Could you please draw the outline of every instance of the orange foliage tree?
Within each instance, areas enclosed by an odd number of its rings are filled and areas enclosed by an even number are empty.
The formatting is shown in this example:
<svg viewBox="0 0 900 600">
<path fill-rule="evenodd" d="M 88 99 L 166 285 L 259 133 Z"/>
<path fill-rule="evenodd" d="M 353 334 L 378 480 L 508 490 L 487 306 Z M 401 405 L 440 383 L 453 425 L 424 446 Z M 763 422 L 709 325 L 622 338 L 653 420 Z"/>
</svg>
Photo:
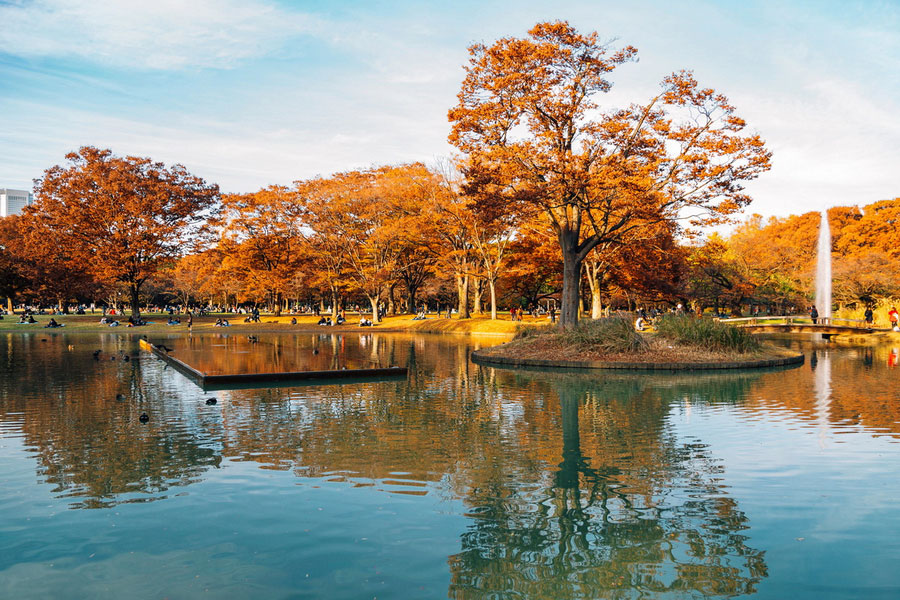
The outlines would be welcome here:
<svg viewBox="0 0 900 600">
<path fill-rule="evenodd" d="M 122 283 L 127 287 L 133 316 L 140 315 L 139 297 L 141 286 L 164 265 L 171 263 L 183 254 L 219 197 L 219 188 L 191 174 L 181 165 L 167 167 L 162 163 L 134 156 L 117 157 L 111 151 L 85 146 L 65 157 L 71 165 L 50 167 L 36 183 L 37 202 L 26 208 L 28 228 L 33 235 L 46 235 L 64 246 L 78 264 L 84 265 L 101 281 Z"/>
<path fill-rule="evenodd" d="M 374 322 L 379 322 L 379 304 L 386 299 L 389 291 L 401 278 L 401 270 L 406 269 L 414 288 L 417 275 L 409 271 L 415 258 L 401 259 L 401 255 L 423 247 L 422 230 L 413 226 L 432 193 L 433 176 L 423 164 L 417 163 L 408 165 L 390 166 L 338 174 L 326 179 L 321 178 L 297 183 L 297 191 L 304 207 L 303 221 L 311 231 L 309 242 L 321 279 L 330 289 L 336 317 L 339 291 L 344 288 L 361 292 L 370 304 Z"/>
<path fill-rule="evenodd" d="M 448 113 L 453 126 L 449 140 L 467 155 L 466 174 L 473 181 L 492 185 L 499 201 L 546 213 L 560 245 L 563 262 L 563 284 L 560 325 L 567 328 L 577 323 L 581 266 L 587 254 L 599 244 L 619 239 L 650 222 L 678 219 L 687 210 L 705 215 L 701 223 L 733 213 L 749 202 L 741 184 L 769 168 L 770 155 L 758 135 L 741 135 L 745 125 L 724 96 L 697 84 L 689 72 L 674 73 L 664 79 L 661 92 L 644 104 L 598 114 L 597 96 L 610 89 L 609 73 L 635 56 L 637 51 L 629 46 L 615 52 L 600 42 L 596 32 L 582 36 L 566 22 L 540 23 L 530 30 L 528 39 L 504 38 L 489 46 L 474 44 L 457 105 Z"/>
<path fill-rule="evenodd" d="M 863 207 L 862 211 L 857 211 L 854 219 L 845 219 L 846 224 L 838 229 L 840 235 L 835 237 L 834 249 L 842 255 L 862 255 L 875 251 L 883 253 L 896 260 L 900 257 L 900 235 L 898 235 L 898 226 L 900 226 L 900 197 L 892 200 L 883 200 Z M 833 210 L 828 212 L 832 230 L 835 229 Z"/>
<path fill-rule="evenodd" d="M 4 218 L 0 218 L 0 297 L 5 297 L 8 311 L 13 311 L 13 298 L 19 293 L 26 289 L 29 280 L 22 268 L 21 254 L 17 250 L 21 250 L 18 215 Z"/>
<path fill-rule="evenodd" d="M 304 264 L 301 260 L 305 240 L 301 227 L 302 211 L 294 193 L 286 187 L 273 186 L 251 194 L 230 194 L 223 197 L 223 209 L 218 222 L 221 231 L 220 248 L 224 255 L 222 266 L 224 270 L 237 272 L 243 282 L 244 293 L 254 298 L 265 298 L 271 300 L 276 316 L 280 316 L 286 294 L 290 289 L 299 268 Z"/>
</svg>

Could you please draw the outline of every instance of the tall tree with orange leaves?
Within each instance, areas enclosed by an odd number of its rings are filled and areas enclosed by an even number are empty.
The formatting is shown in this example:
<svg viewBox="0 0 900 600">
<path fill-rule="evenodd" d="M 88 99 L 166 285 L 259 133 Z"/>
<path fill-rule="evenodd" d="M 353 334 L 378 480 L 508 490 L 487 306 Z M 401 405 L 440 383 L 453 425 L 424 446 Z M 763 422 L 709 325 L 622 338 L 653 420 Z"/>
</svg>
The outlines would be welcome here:
<svg viewBox="0 0 900 600">
<path fill-rule="evenodd" d="M 297 272 L 301 267 L 302 249 L 305 241 L 301 226 L 302 209 L 293 191 L 281 186 L 272 186 L 251 194 L 228 194 L 223 199 L 223 209 L 219 223 L 221 230 L 220 248 L 226 252 L 222 265 L 225 269 L 239 272 L 244 283 L 245 291 L 253 297 L 271 299 L 276 316 L 280 316 L 285 297 Z"/>
<path fill-rule="evenodd" d="M 586 256 L 599 244 L 620 239 L 649 222 L 679 219 L 690 211 L 694 223 L 706 223 L 732 214 L 750 201 L 741 184 L 769 168 L 770 154 L 759 136 L 742 134 L 746 122 L 739 118 L 725 96 L 699 85 L 690 72 L 677 72 L 663 79 L 661 91 L 646 103 L 600 113 L 597 97 L 611 88 L 610 72 L 637 55 L 630 45 L 617 51 L 600 42 L 597 32 L 581 35 L 566 22 L 538 23 L 525 38 L 504 38 L 489 46 L 477 43 L 469 48 L 471 57 L 460 92 L 458 105 L 450 110 L 451 142 L 467 155 L 466 174 L 471 181 L 491 185 L 499 202 L 547 214 L 564 258 L 560 326 L 569 328 L 577 323 L 581 266 Z"/>
<path fill-rule="evenodd" d="M 219 188 L 191 174 L 181 165 L 166 167 L 163 163 L 135 156 L 117 157 L 109 150 L 86 146 L 67 155 L 68 166 L 52 166 L 36 182 L 37 202 L 26 209 L 28 226 L 36 236 L 44 231 L 63 244 L 77 262 L 85 266 L 101 281 L 122 283 L 127 287 L 133 316 L 140 315 L 139 298 L 141 286 L 164 265 L 184 254 L 199 228 L 219 199 Z"/>
</svg>

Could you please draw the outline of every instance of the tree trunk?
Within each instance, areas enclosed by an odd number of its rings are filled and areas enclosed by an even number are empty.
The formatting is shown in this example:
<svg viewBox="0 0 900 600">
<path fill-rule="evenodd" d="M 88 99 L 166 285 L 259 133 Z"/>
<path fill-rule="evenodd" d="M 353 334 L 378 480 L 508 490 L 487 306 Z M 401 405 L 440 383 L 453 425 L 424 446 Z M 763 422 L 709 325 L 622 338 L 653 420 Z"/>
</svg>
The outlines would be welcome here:
<svg viewBox="0 0 900 600">
<path fill-rule="evenodd" d="M 396 310 L 395 291 L 396 283 L 389 286 L 388 295 L 388 301 L 387 314 L 392 315 L 396 315 Z"/>
<path fill-rule="evenodd" d="M 133 282 L 129 284 L 130 299 L 132 316 L 136 318 L 140 317 L 139 294 L 139 285 Z"/>
<path fill-rule="evenodd" d="M 336 290 L 332 290 L 331 294 L 332 302 L 332 311 L 331 318 L 333 323 L 336 323 L 337 318 L 339 313 L 338 302 L 338 295 Z"/>
<path fill-rule="evenodd" d="M 7 311 L 11 316 L 13 313 L 13 304 L 12 297 L 8 295 L 7 300 Z"/>
<path fill-rule="evenodd" d="M 489 290 L 490 294 L 491 308 L 491 319 L 496 321 L 497 317 L 497 313 L 496 289 L 496 282 L 492 277 L 488 282 Z"/>
<path fill-rule="evenodd" d="M 409 314 L 413 314 L 417 313 L 416 298 L 418 287 L 413 285 L 407 285 L 407 291 L 408 295 L 407 302 L 407 311 Z"/>
<path fill-rule="evenodd" d="M 479 315 L 483 313 L 483 300 L 482 302 L 485 284 L 485 279 L 480 278 L 476 278 L 474 286 L 473 299 L 473 312 Z"/>
<path fill-rule="evenodd" d="M 591 261 L 586 268 L 586 278 L 589 286 L 591 297 L 591 319 L 598 319 L 602 317 L 602 312 L 603 308 L 602 304 L 601 287 L 601 271 L 598 263 Z"/>
<path fill-rule="evenodd" d="M 458 314 L 460 319 L 466 319 L 470 317 L 468 298 L 469 284 L 469 275 L 457 274 L 458 302 Z"/>
<path fill-rule="evenodd" d="M 280 317 L 282 313 L 282 301 L 281 292 L 274 292 L 274 317 Z"/>
<path fill-rule="evenodd" d="M 602 298 L 599 287 L 591 289 L 591 298 L 592 302 L 591 315 L 592 319 L 598 319 L 602 317 L 602 312 L 603 308 L 602 303 Z"/>
<path fill-rule="evenodd" d="M 566 247 L 561 244 L 563 257 L 563 288 L 561 294 L 559 327 L 569 329 L 577 326 L 580 303 L 581 261 L 578 256 L 574 243 L 571 248 Z"/>
<path fill-rule="evenodd" d="M 378 307 L 379 296 L 372 296 L 366 295 L 370 303 L 372 311 L 372 321 L 374 325 L 380 323 Z"/>
</svg>

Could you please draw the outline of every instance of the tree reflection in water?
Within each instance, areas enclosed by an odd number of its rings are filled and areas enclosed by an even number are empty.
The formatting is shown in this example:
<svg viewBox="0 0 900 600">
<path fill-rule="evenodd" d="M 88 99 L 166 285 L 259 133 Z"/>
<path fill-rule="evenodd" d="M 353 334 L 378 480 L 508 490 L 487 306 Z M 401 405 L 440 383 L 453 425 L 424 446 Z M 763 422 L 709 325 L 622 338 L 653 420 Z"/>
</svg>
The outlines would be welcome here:
<svg viewBox="0 0 900 600">
<path fill-rule="evenodd" d="M 467 498 L 474 523 L 462 537 L 462 551 L 449 559 L 452 575 L 451 598 L 558 598 L 637 597 L 650 592 L 654 597 L 729 596 L 754 593 L 756 584 L 767 575 L 764 552 L 749 547 L 741 532 L 748 527 L 747 518 L 719 484 L 720 468 L 701 444 L 679 444 L 664 429 L 669 402 L 699 393 L 697 384 L 645 389 L 636 378 L 624 378 L 595 385 L 586 377 L 545 375 L 559 399 L 559 424 L 562 434 L 562 461 L 532 484 L 506 479 L 498 469 L 489 485 L 474 489 Z M 707 381 L 717 394 L 736 399 L 749 387 L 749 378 L 724 375 L 719 381 Z M 592 427 L 581 427 L 578 408 L 592 417 Z M 589 434 L 592 457 L 583 451 L 582 430 Z"/>
<path fill-rule="evenodd" d="M 180 404 L 170 402 L 166 392 L 172 393 L 169 374 L 159 369 L 143 369 L 139 360 L 123 361 L 123 350 L 131 351 L 133 344 L 119 336 L 100 336 L 87 343 L 83 337 L 50 336 L 42 338 L 28 336 L 16 341 L 16 357 L 27 356 L 28 368 L 21 368 L 10 360 L 0 367 L 12 367 L 16 376 L 6 377 L 0 389 L 0 421 L 9 422 L 19 415 L 24 443 L 38 459 L 38 476 L 54 486 L 55 495 L 73 499 L 72 508 L 101 508 L 123 503 L 160 499 L 172 486 L 183 486 L 198 481 L 205 469 L 221 465 L 221 455 L 210 447 L 203 435 L 203 423 L 186 416 Z M 146 425 L 137 418 L 145 411 L 154 415 Z M 92 360 L 93 349 L 102 349 L 101 360 Z M 7 349 L 13 348 L 11 339 L 6 339 Z"/>
</svg>

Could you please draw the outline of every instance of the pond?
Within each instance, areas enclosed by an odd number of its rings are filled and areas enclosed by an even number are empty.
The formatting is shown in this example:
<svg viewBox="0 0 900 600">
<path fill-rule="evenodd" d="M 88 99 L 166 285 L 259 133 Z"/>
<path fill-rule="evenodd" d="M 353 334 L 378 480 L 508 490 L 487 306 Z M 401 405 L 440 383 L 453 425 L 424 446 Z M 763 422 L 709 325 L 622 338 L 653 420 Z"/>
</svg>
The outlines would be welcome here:
<svg viewBox="0 0 900 600">
<path fill-rule="evenodd" d="M 0 598 L 700 598 L 754 595 L 765 598 L 900 598 L 900 400 L 897 348 L 841 348 L 821 343 L 790 343 L 807 354 L 805 365 L 791 369 L 671 375 L 504 370 L 473 365 L 468 354 L 499 339 L 369 333 L 356 335 L 260 335 L 258 342 L 224 334 L 163 339 L 173 350 L 211 370 L 333 368 L 401 365 L 409 368 L 408 378 L 205 392 L 158 359 L 138 351 L 137 338 L 116 334 L 11 333 L 0 336 Z"/>
</svg>

